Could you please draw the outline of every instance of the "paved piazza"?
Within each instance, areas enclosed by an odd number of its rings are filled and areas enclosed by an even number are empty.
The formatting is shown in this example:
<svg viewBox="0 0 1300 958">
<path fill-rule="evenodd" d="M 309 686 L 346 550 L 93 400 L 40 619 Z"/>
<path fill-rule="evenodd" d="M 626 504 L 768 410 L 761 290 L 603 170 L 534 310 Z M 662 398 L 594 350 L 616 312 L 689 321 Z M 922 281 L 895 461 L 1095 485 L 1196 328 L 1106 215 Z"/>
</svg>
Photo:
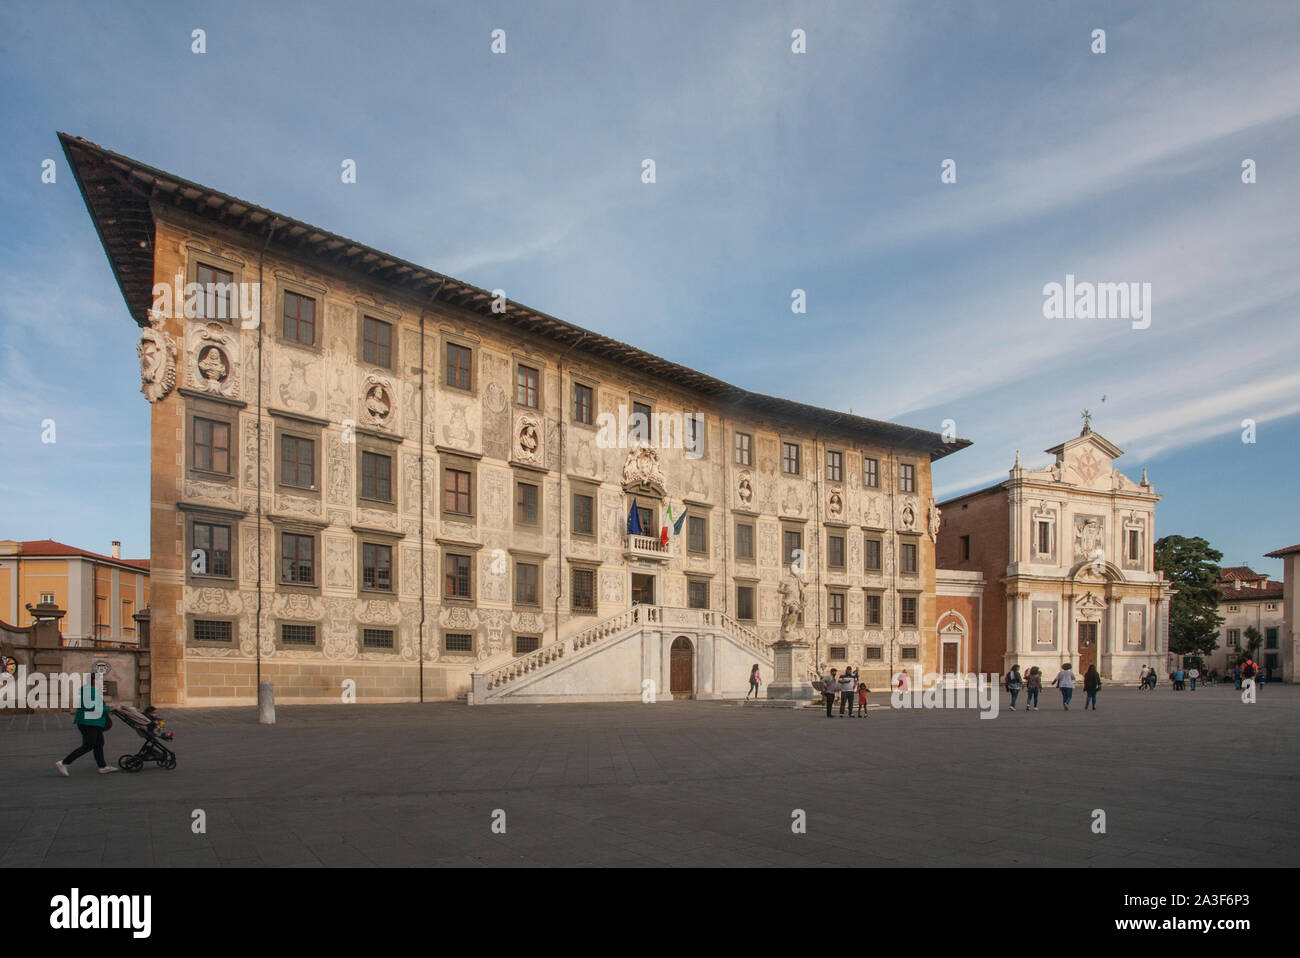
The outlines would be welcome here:
<svg viewBox="0 0 1300 958">
<path fill-rule="evenodd" d="M 774 865 L 1295 866 L 1300 830 L 1300 688 L 1269 685 L 1254 706 L 1242 705 L 1230 686 L 1174 694 L 1165 683 L 1154 693 L 1104 687 L 1099 712 L 1062 711 L 1055 690 L 1046 690 L 1038 713 L 1001 711 L 995 720 L 980 720 L 974 711 L 897 711 L 875 706 L 867 720 L 825 719 L 824 711 L 757 708 L 717 702 L 471 708 L 453 704 L 280 708 L 276 727 L 258 726 L 253 708 L 171 711 L 180 768 L 100 777 L 86 755 L 61 779 L 52 764 L 79 742 L 68 715 L 0 716 L 0 866 L 363 866 Z M 119 725 L 108 734 L 110 762 L 140 741 Z M 1091 833 L 1093 809 L 1106 811 L 1107 834 Z M 794 809 L 806 811 L 807 834 L 791 833 Z M 190 832 L 193 810 L 206 812 L 206 835 Z M 506 812 L 506 834 L 490 830 L 495 808 Z"/>
</svg>

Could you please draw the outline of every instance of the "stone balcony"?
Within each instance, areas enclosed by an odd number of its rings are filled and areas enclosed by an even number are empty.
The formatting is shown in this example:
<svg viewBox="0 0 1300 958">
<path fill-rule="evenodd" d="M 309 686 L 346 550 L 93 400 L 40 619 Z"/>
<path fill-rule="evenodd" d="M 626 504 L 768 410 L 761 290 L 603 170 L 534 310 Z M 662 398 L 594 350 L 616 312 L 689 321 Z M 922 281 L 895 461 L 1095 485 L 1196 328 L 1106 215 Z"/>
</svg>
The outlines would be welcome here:
<svg viewBox="0 0 1300 958">
<path fill-rule="evenodd" d="M 659 536 L 626 534 L 623 553 L 625 558 L 638 558 L 659 561 L 667 561 L 673 554 L 673 542 L 671 538 L 666 545 L 661 543 Z"/>
</svg>

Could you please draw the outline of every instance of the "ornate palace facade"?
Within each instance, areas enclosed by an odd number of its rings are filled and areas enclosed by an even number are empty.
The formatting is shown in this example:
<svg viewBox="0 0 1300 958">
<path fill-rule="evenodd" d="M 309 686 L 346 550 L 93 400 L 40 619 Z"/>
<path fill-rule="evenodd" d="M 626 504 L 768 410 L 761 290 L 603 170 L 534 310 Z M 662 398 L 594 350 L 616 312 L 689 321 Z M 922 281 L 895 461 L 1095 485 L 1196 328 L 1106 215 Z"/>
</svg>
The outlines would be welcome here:
<svg viewBox="0 0 1300 958">
<path fill-rule="evenodd" d="M 396 700 L 505 693 L 599 648 L 620 629 L 653 627 L 667 645 L 641 644 L 638 662 L 609 653 L 604 666 L 539 689 L 537 700 L 583 694 L 582 681 L 603 685 L 613 699 L 639 696 L 645 673 L 662 679 L 662 692 L 717 695 L 744 688 L 749 660 L 770 663 L 769 644 L 780 636 L 782 581 L 796 574 L 805 600 L 798 628 L 817 661 L 827 661 L 831 647 L 884 676 L 892 653 L 927 670 L 936 667 L 934 543 L 939 519 L 931 494 L 931 461 L 967 445 L 933 433 L 753 394 L 467 284 L 65 136 L 64 147 L 141 337 L 141 388 L 152 407 L 152 531 L 154 695 L 159 704 L 252 702 L 260 679 L 273 681 L 280 701 Z M 666 544 L 659 538 L 669 509 L 686 520 Z"/>
</svg>

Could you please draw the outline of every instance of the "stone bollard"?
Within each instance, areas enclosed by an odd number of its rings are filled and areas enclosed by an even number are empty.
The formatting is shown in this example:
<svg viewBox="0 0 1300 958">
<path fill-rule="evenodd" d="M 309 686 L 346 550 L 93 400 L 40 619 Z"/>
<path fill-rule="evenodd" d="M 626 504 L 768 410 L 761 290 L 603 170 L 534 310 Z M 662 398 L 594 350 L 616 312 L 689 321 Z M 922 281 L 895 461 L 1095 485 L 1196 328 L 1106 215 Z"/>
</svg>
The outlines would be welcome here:
<svg viewBox="0 0 1300 958">
<path fill-rule="evenodd" d="M 259 683 L 258 695 L 259 724 L 275 724 L 276 720 L 273 686 L 271 681 L 265 680 Z"/>
</svg>

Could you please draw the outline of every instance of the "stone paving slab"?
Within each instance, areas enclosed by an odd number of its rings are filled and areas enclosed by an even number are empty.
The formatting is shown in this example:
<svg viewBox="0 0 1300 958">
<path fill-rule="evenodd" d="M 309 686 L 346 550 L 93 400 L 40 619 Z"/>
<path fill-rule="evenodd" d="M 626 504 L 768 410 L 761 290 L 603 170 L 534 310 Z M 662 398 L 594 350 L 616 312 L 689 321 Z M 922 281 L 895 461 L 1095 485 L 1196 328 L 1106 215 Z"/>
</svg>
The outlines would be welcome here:
<svg viewBox="0 0 1300 958">
<path fill-rule="evenodd" d="M 1046 692 L 1039 712 L 1003 711 L 991 721 L 972 711 L 874 708 L 868 719 L 825 719 L 824 710 L 749 708 L 738 702 L 472 707 L 457 704 L 280 707 L 275 727 L 259 726 L 255 709 L 175 709 L 167 715 L 180 767 L 100 776 L 86 756 L 62 779 L 52 764 L 80 741 L 67 714 L 0 714 L 0 866 L 328 867 L 351 866 L 927 866 L 1296 866 L 1300 855 L 1300 688 L 1272 684 L 1253 707 L 1242 705 L 1230 686 L 1181 693 L 1105 688 L 1098 711 L 1063 710 Z M 110 762 L 140 743 L 127 729 L 108 733 Z M 1093 809 L 1106 812 L 1107 834 L 1091 832 Z M 506 834 L 490 830 L 495 809 L 506 811 Z M 806 814 L 806 834 L 790 831 L 795 809 Z M 206 813 L 206 833 L 190 831 L 195 809 Z"/>
</svg>

